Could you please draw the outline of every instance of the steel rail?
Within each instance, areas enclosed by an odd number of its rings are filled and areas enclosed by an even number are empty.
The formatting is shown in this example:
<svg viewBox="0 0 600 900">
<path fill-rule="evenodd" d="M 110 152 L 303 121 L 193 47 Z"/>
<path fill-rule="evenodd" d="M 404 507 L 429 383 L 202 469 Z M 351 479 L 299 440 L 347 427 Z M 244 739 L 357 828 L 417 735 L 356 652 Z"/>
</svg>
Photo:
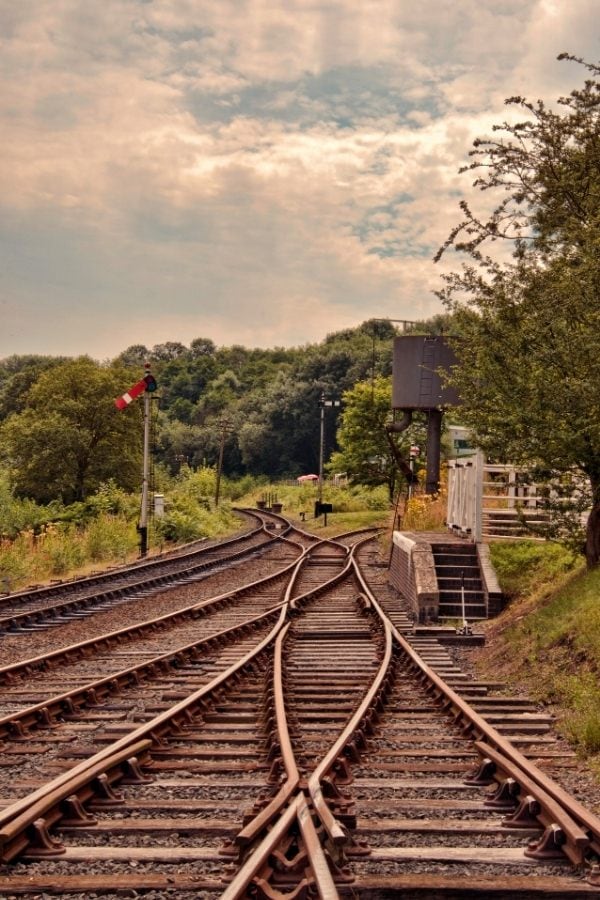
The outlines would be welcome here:
<svg viewBox="0 0 600 900">
<path fill-rule="evenodd" d="M 114 693 L 118 693 L 122 688 L 136 683 L 140 675 L 169 665 L 176 660 L 192 657 L 204 649 L 219 645 L 230 638 L 235 637 L 237 633 L 258 625 L 272 617 L 281 609 L 283 603 L 278 603 L 273 607 L 258 615 L 204 638 L 179 647 L 157 656 L 145 662 L 134 665 L 39 702 L 17 713 L 0 718 L 0 739 L 14 737 L 15 733 L 21 738 L 33 728 L 43 727 L 50 724 L 53 716 L 66 713 L 71 714 L 87 704 L 94 705 Z"/>
<path fill-rule="evenodd" d="M 339 894 L 312 819 L 305 795 L 301 791 L 293 800 L 261 842 L 252 855 L 246 860 L 222 894 L 220 900 L 241 900 L 247 896 L 248 886 L 253 882 L 272 898 L 301 896 L 314 884 L 321 900 L 338 900 Z M 267 880 L 258 875 L 268 862 L 270 856 L 285 837 L 296 821 L 301 833 L 312 873 L 312 880 L 305 875 L 292 892 L 281 893 L 271 888 Z"/>
<path fill-rule="evenodd" d="M 146 753 L 163 740 L 167 735 L 180 729 L 202 710 L 211 693 L 218 692 L 229 678 L 234 678 L 275 640 L 274 673 L 276 717 L 278 721 L 278 741 L 287 775 L 278 806 L 289 804 L 284 814 L 272 807 L 266 811 L 266 820 L 258 831 L 262 830 L 279 814 L 279 819 L 261 843 L 262 852 L 252 854 L 236 877 L 236 884 L 251 871 L 250 879 L 261 885 L 261 878 L 257 876 L 271 852 L 295 819 L 301 835 L 308 862 L 306 873 L 296 891 L 312 887 L 323 900 L 334 900 L 338 893 L 303 789 L 288 803 L 300 782 L 287 727 L 283 694 L 282 647 L 290 623 L 285 624 L 286 613 L 291 611 L 293 590 L 305 562 L 316 547 L 307 550 L 296 563 L 287 587 L 285 601 L 280 605 L 279 620 L 259 645 L 198 691 L 63 775 L 56 778 L 43 788 L 16 802 L 0 813 L 0 858 L 8 862 L 27 848 L 34 839 L 38 844 L 32 855 L 59 855 L 63 847 L 49 836 L 48 828 L 60 821 L 66 814 L 60 805 L 69 800 L 71 804 L 84 792 L 87 801 L 93 794 L 89 779 L 109 778 L 109 782 L 123 780 L 123 773 L 117 770 L 123 761 L 130 769 L 137 765 L 134 750 Z M 348 549 L 343 547 L 344 558 L 340 560 L 344 574 L 338 573 L 324 583 L 296 598 L 304 602 L 321 594 L 323 590 L 338 583 L 350 570 Z M 265 883 L 263 889 L 274 897 L 279 895 L 276 889 Z M 82 810 L 81 824 L 90 823 L 90 817 Z M 226 633 L 245 628 L 248 623 L 240 623 Z M 175 657 L 178 651 L 173 651 L 165 656 Z M 278 612 L 275 606 L 269 614 Z M 39 843 L 45 844 L 40 852 Z"/>
<path fill-rule="evenodd" d="M 236 837 L 235 842 L 242 849 L 256 839 L 262 831 L 281 811 L 299 784 L 300 777 L 294 755 L 288 728 L 283 687 L 283 667 L 282 660 L 284 640 L 290 627 L 286 626 L 277 638 L 274 657 L 273 690 L 275 709 L 275 717 L 279 746 L 281 750 L 283 764 L 287 775 L 286 780 L 276 795 L 265 808 L 243 827 Z M 286 603 L 290 611 L 298 612 L 298 602 L 303 603 L 317 596 L 326 589 L 337 583 L 342 573 L 338 573 L 323 584 L 295 598 L 291 596 L 294 585 L 291 581 L 286 592 Z M 328 540 L 321 542 L 308 550 L 307 555 L 322 543 L 332 543 Z M 343 572 L 347 572 L 348 566 L 346 562 Z M 347 548 L 343 548 L 347 557 Z"/>
<path fill-rule="evenodd" d="M 66 796 L 73 792 L 68 790 L 73 778 L 85 777 L 85 772 L 106 760 L 110 755 L 128 747 L 141 740 L 150 740 L 152 744 L 160 743 L 163 737 L 175 728 L 180 728 L 190 717 L 192 708 L 201 706 L 212 693 L 220 689 L 227 680 L 234 677 L 272 643 L 284 625 L 292 591 L 302 568 L 313 547 L 307 549 L 293 565 L 294 570 L 288 583 L 284 602 L 280 606 L 279 619 L 269 634 L 256 647 L 210 682 L 170 709 L 144 724 L 67 772 L 57 777 L 46 785 L 0 811 L 0 859 L 11 860 L 20 850 L 6 858 L 5 849 L 8 839 L 15 840 L 10 824 L 18 818 L 21 835 L 53 804 L 48 798 L 53 797 L 57 790 Z"/>
<path fill-rule="evenodd" d="M 280 814 L 299 784 L 300 776 L 293 751 L 288 729 L 283 692 L 282 647 L 291 623 L 287 623 L 278 635 L 275 644 L 273 682 L 274 701 L 277 735 L 277 741 L 281 754 L 281 759 L 286 772 L 286 779 L 270 802 L 249 822 L 240 831 L 235 838 L 235 843 L 241 850 L 256 840 L 268 825 Z"/>
<path fill-rule="evenodd" d="M 498 752 L 528 776 L 531 781 L 537 784 L 546 795 L 557 803 L 579 826 L 584 828 L 588 833 L 595 852 L 600 856 L 600 818 L 586 808 L 529 760 L 450 687 L 443 680 L 417 653 L 394 625 L 390 622 L 392 633 L 399 647 L 420 675 L 423 686 L 439 700 L 442 699 L 442 708 L 453 715 L 455 722 L 463 726 L 463 732 L 471 737 L 475 743 L 485 740 L 486 744 Z M 362 583 L 364 589 L 376 607 L 381 608 L 358 570 L 356 575 Z"/>
<path fill-rule="evenodd" d="M 339 895 L 312 818 L 312 814 L 302 784 L 291 741 L 288 727 L 283 686 L 283 645 L 289 631 L 289 623 L 278 635 L 275 646 L 273 670 L 273 698 L 277 736 L 276 742 L 281 754 L 280 759 L 287 776 L 274 798 L 236 835 L 235 842 L 241 852 L 253 842 L 257 842 L 268 826 L 273 823 L 271 829 L 245 860 L 223 896 L 229 898 L 243 898 L 252 881 L 270 897 L 284 896 L 258 875 L 267 864 L 270 855 L 287 835 L 295 821 L 300 829 L 312 872 L 312 878 L 319 894 L 325 900 L 335 900 Z M 302 605 L 346 578 L 350 568 L 349 557 L 353 551 L 335 542 L 330 542 L 344 551 L 344 569 L 318 587 L 291 600 L 291 584 L 288 590 L 289 613 L 298 613 Z M 289 896 L 295 896 L 310 886 L 310 882 L 304 876 Z"/>
<path fill-rule="evenodd" d="M 257 658 L 274 640 L 284 624 L 286 608 L 282 607 L 278 620 L 269 633 L 258 645 L 201 688 L 174 706 L 74 767 L 70 771 L 58 776 L 47 784 L 0 811 L 0 858 L 4 859 L 4 848 L 10 823 L 18 817 L 23 831 L 53 805 L 55 792 L 67 791 L 74 778 L 78 778 L 108 759 L 114 754 L 144 740 L 150 740 L 153 745 L 159 744 L 168 733 L 179 728 L 189 720 L 193 710 L 202 707 L 203 702 Z"/>
<path fill-rule="evenodd" d="M 235 589 L 193 604 L 168 614 L 94 637 L 76 644 L 68 645 L 38 656 L 0 667 L 0 684 L 3 680 L 8 681 L 22 670 L 26 672 L 44 667 L 49 663 L 69 655 L 74 656 L 81 655 L 86 648 L 92 649 L 101 644 L 109 642 L 117 642 L 124 637 L 138 634 L 143 630 L 153 630 L 197 614 L 234 600 L 244 594 L 282 578 L 304 558 L 311 548 L 300 548 L 301 556 L 273 574 Z"/>
<path fill-rule="evenodd" d="M 76 807 L 81 804 L 83 790 L 88 788 L 86 800 L 96 793 L 90 786 L 96 779 L 102 779 L 106 790 L 110 795 L 115 779 L 122 780 L 124 774 L 119 771 L 125 763 L 132 769 L 136 770 L 139 755 L 148 751 L 152 745 L 152 740 L 143 739 L 118 749 L 108 748 L 112 752 L 97 754 L 94 758 L 66 773 L 66 777 L 49 783 L 45 795 L 0 825 L 0 860 L 7 863 L 24 852 L 37 836 L 42 841 L 41 856 L 56 856 L 65 851 L 61 844 L 49 836 L 48 829 L 68 814 L 59 807 L 67 799 Z M 84 811 L 80 821 L 91 824 L 92 817 Z M 113 798 L 113 803 L 118 802 L 119 798 Z"/>
<path fill-rule="evenodd" d="M 241 543 L 251 539 L 262 531 L 266 531 L 264 519 L 255 511 L 247 509 L 240 509 L 244 514 L 252 516 L 260 522 L 259 526 L 246 533 L 228 538 L 205 547 L 203 538 L 201 542 L 204 546 L 188 551 L 181 547 L 179 552 L 174 550 L 153 558 L 110 569 L 106 571 L 83 577 L 21 591 L 4 594 L 0 595 L 0 611 L 2 606 L 15 601 L 26 600 L 37 597 L 41 599 L 50 598 L 55 594 L 70 592 L 79 588 L 93 587 L 98 584 L 102 584 L 108 581 L 117 581 L 129 575 L 142 571 L 148 571 L 170 562 L 178 563 L 185 562 L 189 559 L 235 543 Z M 201 543 L 195 540 L 192 544 Z"/>
<path fill-rule="evenodd" d="M 274 661 L 273 684 L 278 743 L 281 750 L 281 760 L 286 772 L 286 779 L 276 795 L 236 836 L 235 842 L 241 850 L 258 839 L 268 825 L 280 816 L 270 831 L 246 860 L 223 896 L 226 900 L 244 897 L 249 886 L 253 882 L 267 894 L 274 897 L 279 895 L 259 873 L 266 865 L 271 854 L 288 833 L 296 818 L 299 824 L 319 896 L 332 900 L 339 896 L 329 865 L 315 827 L 305 790 L 310 796 L 314 812 L 332 842 L 338 845 L 349 842 L 348 830 L 335 818 L 323 794 L 322 782 L 339 762 L 344 751 L 352 741 L 380 694 L 388 675 L 392 658 L 392 637 L 388 621 L 382 614 L 380 618 L 385 636 L 385 649 L 382 661 L 364 698 L 332 748 L 303 785 L 301 781 L 289 734 L 284 698 L 282 660 L 283 645 L 288 633 L 288 626 L 277 637 Z M 342 572 L 325 583 L 330 586 L 345 578 L 352 567 L 352 559 L 356 549 L 367 540 L 373 539 L 369 535 L 347 551 L 347 561 Z M 323 586 L 293 600 L 290 605 L 294 610 L 322 592 Z M 297 884 L 293 894 L 308 887 L 304 879 Z M 371 607 L 369 599 L 364 597 L 365 608 Z M 288 803 L 294 791 L 298 791 L 296 798 Z M 291 814 L 295 807 L 296 815 Z"/>
<path fill-rule="evenodd" d="M 390 626 L 384 622 L 385 636 L 385 652 L 371 687 L 345 728 L 327 754 L 308 779 L 308 789 L 315 809 L 329 837 L 334 844 L 343 844 L 349 841 L 348 831 L 345 827 L 333 814 L 323 794 L 322 781 L 339 763 L 344 751 L 354 737 L 377 697 L 389 670 L 392 659 L 392 640 Z"/>
<path fill-rule="evenodd" d="M 585 858 L 585 850 L 591 846 L 590 836 L 573 818 L 563 806 L 547 794 L 540 785 L 531 778 L 529 774 L 493 747 L 484 742 L 476 741 L 475 745 L 483 760 L 482 770 L 487 774 L 492 766 L 494 770 L 494 778 L 500 782 L 500 791 L 504 794 L 504 787 L 508 787 L 508 794 L 511 799 L 517 795 L 524 794 L 521 806 L 513 816 L 508 816 L 502 823 L 514 827 L 527 825 L 536 820 L 540 821 L 545 828 L 544 834 L 536 846 L 525 850 L 525 855 L 533 858 L 546 856 L 557 851 L 566 854 L 575 865 L 581 865 Z M 488 784 L 489 780 L 475 777 L 468 780 L 472 784 Z M 486 801 L 491 806 L 497 806 L 493 797 Z M 512 784 L 519 789 L 513 792 Z M 506 779 L 502 783 L 501 775 Z M 507 797 L 507 805 L 511 802 Z"/>
<path fill-rule="evenodd" d="M 7 632 L 14 631 L 23 626 L 47 622 L 48 627 L 55 627 L 57 618 L 66 614 L 87 610 L 92 614 L 93 606 L 103 602 L 150 589 L 158 590 L 167 588 L 180 579 L 184 571 L 191 581 L 194 575 L 259 552 L 279 540 L 288 540 L 282 535 L 274 536 L 264 527 L 251 533 L 251 537 L 263 531 L 269 539 L 268 543 L 244 548 L 228 555 L 206 561 L 199 561 L 186 570 L 180 567 L 176 570 L 111 587 L 103 591 L 66 601 L 57 605 L 13 614 L 0 618 L 0 630 Z M 226 543 L 210 548 L 211 551 L 226 546 Z M 165 561 L 161 560 L 153 565 L 165 565 Z M 185 563 L 185 556 L 180 560 Z M 208 547 L 204 552 L 209 552 Z"/>
</svg>

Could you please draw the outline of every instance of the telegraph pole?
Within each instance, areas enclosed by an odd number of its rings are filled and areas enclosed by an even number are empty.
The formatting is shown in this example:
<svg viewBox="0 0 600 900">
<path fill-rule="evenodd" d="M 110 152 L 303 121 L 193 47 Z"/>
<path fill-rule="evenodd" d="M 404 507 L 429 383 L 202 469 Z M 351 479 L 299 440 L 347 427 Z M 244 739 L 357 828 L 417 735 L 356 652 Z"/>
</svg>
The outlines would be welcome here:
<svg viewBox="0 0 600 900">
<path fill-rule="evenodd" d="M 215 507 L 219 506 L 220 485 L 223 463 L 225 441 L 226 437 L 231 431 L 232 423 L 228 420 L 221 420 L 220 424 L 221 428 L 221 434 L 220 438 L 218 462 L 216 479 L 215 494 Z"/>
</svg>

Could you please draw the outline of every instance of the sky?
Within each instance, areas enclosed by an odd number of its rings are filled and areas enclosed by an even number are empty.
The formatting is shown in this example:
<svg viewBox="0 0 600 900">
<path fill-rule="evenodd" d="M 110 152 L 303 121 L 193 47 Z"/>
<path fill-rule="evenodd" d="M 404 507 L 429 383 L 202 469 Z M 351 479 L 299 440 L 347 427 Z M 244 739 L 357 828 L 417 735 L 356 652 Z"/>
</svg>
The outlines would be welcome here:
<svg viewBox="0 0 600 900">
<path fill-rule="evenodd" d="M 555 60 L 563 50 L 596 63 L 600 57 L 600 27 L 596 0 L 230 0 L 0 0 L 0 357 L 26 353 L 113 358 L 130 345 L 210 338 L 219 346 L 275 347 L 305 345 L 370 318 L 423 319 L 442 310 L 435 293 L 444 270 L 460 264 L 454 253 L 436 265 L 432 257 L 460 218 L 459 201 L 473 196 L 470 174 L 458 174 L 474 141 L 506 118 L 505 98 L 517 94 L 550 102 L 581 84 L 586 74 L 576 63 Z"/>
</svg>

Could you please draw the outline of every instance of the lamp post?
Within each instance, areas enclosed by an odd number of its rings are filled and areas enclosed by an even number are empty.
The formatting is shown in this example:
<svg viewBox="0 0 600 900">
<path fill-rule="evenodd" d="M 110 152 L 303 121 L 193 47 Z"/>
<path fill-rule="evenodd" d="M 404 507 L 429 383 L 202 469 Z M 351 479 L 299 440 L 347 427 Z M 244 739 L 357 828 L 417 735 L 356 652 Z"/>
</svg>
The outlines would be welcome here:
<svg viewBox="0 0 600 900">
<path fill-rule="evenodd" d="M 217 471 L 216 477 L 215 496 L 215 507 L 219 507 L 220 485 L 223 463 L 224 449 L 226 436 L 232 432 L 232 424 L 229 420 L 223 419 L 219 423 L 221 430 Z"/>
<path fill-rule="evenodd" d="M 318 501 L 321 505 L 323 497 L 323 473 L 324 451 L 324 435 L 325 417 L 324 415 L 326 407 L 338 407 L 342 404 L 340 400 L 326 400 L 323 391 L 319 397 L 320 419 L 320 438 L 319 461 Z"/>
</svg>

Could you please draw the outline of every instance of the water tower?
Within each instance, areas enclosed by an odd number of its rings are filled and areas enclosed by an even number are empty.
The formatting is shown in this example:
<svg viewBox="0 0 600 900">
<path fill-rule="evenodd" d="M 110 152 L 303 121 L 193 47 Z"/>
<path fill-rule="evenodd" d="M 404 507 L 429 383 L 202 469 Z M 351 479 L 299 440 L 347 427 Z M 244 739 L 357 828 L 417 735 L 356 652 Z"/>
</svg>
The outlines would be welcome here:
<svg viewBox="0 0 600 900">
<path fill-rule="evenodd" d="M 392 406 L 396 417 L 396 411 L 402 412 L 402 418 L 389 425 L 389 430 L 396 433 L 404 431 L 411 424 L 414 411 L 426 412 L 427 420 L 426 482 L 425 493 L 436 493 L 439 489 L 442 415 L 446 407 L 460 405 L 460 400 L 455 389 L 445 384 L 443 374 L 448 373 L 457 363 L 456 356 L 444 337 L 437 336 L 408 335 L 395 338 L 393 349 Z"/>
</svg>

